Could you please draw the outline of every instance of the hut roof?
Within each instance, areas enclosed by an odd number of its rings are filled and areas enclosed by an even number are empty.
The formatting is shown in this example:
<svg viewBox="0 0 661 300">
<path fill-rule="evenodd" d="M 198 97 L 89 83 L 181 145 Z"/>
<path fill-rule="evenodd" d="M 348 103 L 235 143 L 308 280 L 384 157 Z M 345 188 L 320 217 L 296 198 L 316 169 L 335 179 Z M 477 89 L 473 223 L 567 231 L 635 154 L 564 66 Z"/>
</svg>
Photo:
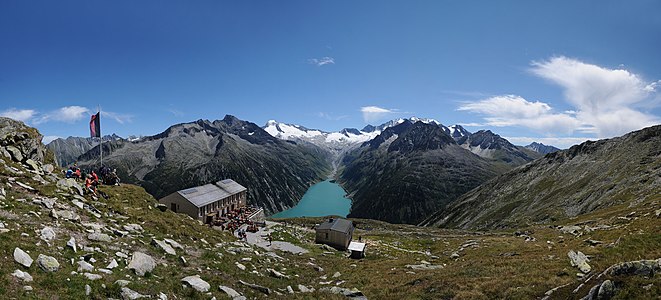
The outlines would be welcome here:
<svg viewBox="0 0 661 300">
<path fill-rule="evenodd" d="M 321 224 L 316 228 L 319 230 L 329 230 L 341 232 L 346 233 L 348 233 L 353 226 L 352 222 L 346 219 L 342 219 L 338 218 L 339 219 L 330 219 L 327 221 Z"/>
<path fill-rule="evenodd" d="M 177 193 L 186 199 L 198 208 L 233 195 L 246 190 L 247 189 L 230 179 L 226 179 L 213 184 L 208 184 L 178 191 Z"/>
</svg>

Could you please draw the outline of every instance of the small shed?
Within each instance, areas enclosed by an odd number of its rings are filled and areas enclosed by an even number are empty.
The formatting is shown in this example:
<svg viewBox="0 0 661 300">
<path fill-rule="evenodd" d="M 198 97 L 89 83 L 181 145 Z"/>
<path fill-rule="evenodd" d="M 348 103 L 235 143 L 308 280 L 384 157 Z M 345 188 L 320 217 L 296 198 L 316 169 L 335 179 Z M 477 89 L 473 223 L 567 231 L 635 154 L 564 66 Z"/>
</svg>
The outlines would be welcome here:
<svg viewBox="0 0 661 300">
<path fill-rule="evenodd" d="M 338 218 L 331 218 L 316 227 L 316 235 L 315 242 L 318 243 L 325 244 L 340 250 L 346 250 L 352 240 L 352 236 L 354 229 L 353 223 L 349 220 Z"/>
<path fill-rule="evenodd" d="M 353 258 L 357 259 L 364 258 L 365 256 L 366 243 L 358 242 L 353 242 L 353 241 L 348 245 L 348 250 L 351 251 L 350 257 Z"/>
</svg>

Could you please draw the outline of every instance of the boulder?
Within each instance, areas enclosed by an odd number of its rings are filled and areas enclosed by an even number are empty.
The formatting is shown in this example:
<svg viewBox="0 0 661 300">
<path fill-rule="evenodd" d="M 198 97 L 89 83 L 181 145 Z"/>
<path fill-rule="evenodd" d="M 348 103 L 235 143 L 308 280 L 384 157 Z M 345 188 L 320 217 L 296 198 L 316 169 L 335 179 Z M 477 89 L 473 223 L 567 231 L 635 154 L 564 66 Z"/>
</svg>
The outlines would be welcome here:
<svg viewBox="0 0 661 300">
<path fill-rule="evenodd" d="M 11 274 L 15 277 L 22 280 L 24 282 L 29 282 L 33 281 L 33 280 L 32 276 L 28 273 L 17 269 Z"/>
<path fill-rule="evenodd" d="M 169 244 L 174 248 L 179 249 L 184 249 L 182 245 L 175 241 L 171 239 L 165 238 L 164 241 Z"/>
<path fill-rule="evenodd" d="M 597 293 L 597 299 L 601 300 L 602 299 L 609 299 L 613 297 L 615 293 L 615 287 L 612 281 L 610 280 L 605 280 L 601 285 Z"/>
<path fill-rule="evenodd" d="M 60 265 L 57 260 L 53 257 L 40 254 L 37 259 L 37 263 L 39 267 L 43 270 L 47 272 L 56 272 L 59 268 Z"/>
<path fill-rule="evenodd" d="M 335 294 L 343 295 L 348 298 L 364 300 L 367 300 L 367 297 L 360 291 L 354 288 L 355 289 L 350 289 L 338 287 L 334 287 L 328 288 L 326 287 L 319 290 L 322 291 L 329 292 Z"/>
<path fill-rule="evenodd" d="M 123 300 L 131 300 L 143 298 L 147 298 L 150 296 L 143 295 L 126 287 L 122 287 L 121 290 L 121 296 Z"/>
<path fill-rule="evenodd" d="M 111 270 L 119 266 L 118 265 L 117 260 L 113 259 L 112 260 L 106 268 L 106 269 L 110 269 Z"/>
<path fill-rule="evenodd" d="M 167 206 L 164 204 L 159 203 L 158 205 L 157 203 L 155 207 L 161 211 L 161 212 L 165 212 L 167 210 Z"/>
<path fill-rule="evenodd" d="M 70 248 L 75 252 L 77 252 L 77 245 L 74 237 L 71 237 L 67 242 L 66 246 Z"/>
<path fill-rule="evenodd" d="M 47 226 L 42 229 L 40 233 L 40 238 L 46 242 L 50 242 L 51 240 L 55 238 L 56 235 L 55 232 L 52 227 Z"/>
<path fill-rule="evenodd" d="M 84 194 L 83 192 L 83 188 L 77 183 L 75 179 L 71 178 L 67 178 L 63 179 L 60 179 L 56 184 L 57 187 L 68 192 L 72 191 L 77 193 L 82 196 Z"/>
<path fill-rule="evenodd" d="M 590 262 L 586 255 L 579 251 L 575 253 L 572 249 L 568 252 L 568 256 L 570 260 L 571 265 L 576 267 L 582 272 L 588 274 L 591 270 L 591 266 L 586 262 Z"/>
<path fill-rule="evenodd" d="M 42 166 L 42 170 L 47 174 L 49 174 L 53 172 L 54 170 L 54 166 L 51 164 L 46 164 Z"/>
<path fill-rule="evenodd" d="M 110 242 L 112 241 L 112 237 L 109 236 L 109 235 L 102 233 L 91 233 L 88 235 L 88 239 L 93 241 L 104 242 Z"/>
<path fill-rule="evenodd" d="M 60 210 L 52 209 L 50 215 L 52 217 L 56 219 L 60 219 L 61 218 L 65 220 L 74 221 L 80 221 L 80 217 L 74 212 L 69 210 Z"/>
<path fill-rule="evenodd" d="M 37 162 L 31 159 L 27 159 L 24 163 L 29 169 L 37 172 L 38 173 L 43 173 L 41 168 Z"/>
<path fill-rule="evenodd" d="M 314 290 L 314 288 L 311 289 L 306 287 L 306 286 L 299 284 L 298 286 L 298 290 L 303 293 L 307 293 L 315 291 Z"/>
<path fill-rule="evenodd" d="M 11 157 L 14 161 L 19 162 L 23 161 L 24 158 L 20 150 L 17 148 L 13 146 L 8 146 L 4 148 L 8 151 Z"/>
<path fill-rule="evenodd" d="M 609 268 L 609 273 L 614 276 L 621 275 L 634 275 L 647 276 L 652 277 L 656 273 L 661 272 L 661 259 L 657 260 L 645 260 L 626 262 L 614 265 Z"/>
<path fill-rule="evenodd" d="M 135 273 L 140 276 L 145 276 L 146 272 L 151 272 L 156 266 L 155 260 L 150 256 L 141 252 L 133 252 L 132 258 L 127 268 L 134 270 Z"/>
<path fill-rule="evenodd" d="M 77 271 L 79 272 L 83 272 L 87 271 L 89 272 L 94 270 L 94 266 L 89 263 L 85 261 L 78 261 L 77 264 L 78 264 L 78 268 Z"/>
<path fill-rule="evenodd" d="M 228 295 L 228 296 L 234 300 L 245 300 L 246 298 L 233 289 L 229 287 L 220 285 L 222 286 L 219 286 L 219 290 L 222 291 Z"/>
<path fill-rule="evenodd" d="M 126 280 L 118 280 L 114 282 L 114 284 L 120 286 L 120 287 L 124 287 L 128 285 L 129 283 L 130 285 L 130 281 Z"/>
<path fill-rule="evenodd" d="M 209 283 L 201 279 L 199 275 L 194 275 L 192 276 L 188 276 L 180 280 L 183 282 L 189 285 L 196 290 L 200 292 L 205 293 L 209 291 L 210 287 Z"/>
<path fill-rule="evenodd" d="M 289 278 L 289 276 L 287 275 L 282 274 L 282 273 L 277 271 L 273 269 L 268 268 L 267 271 L 268 271 L 270 276 L 277 278 Z"/>
<path fill-rule="evenodd" d="M 239 283 L 246 286 L 261 292 L 267 295 L 269 295 L 271 294 L 271 290 L 269 288 L 259 285 L 248 283 L 244 281 L 240 280 L 239 279 Z"/>
<path fill-rule="evenodd" d="M 14 258 L 15 261 L 20 264 L 28 268 L 32 265 L 33 261 L 29 254 L 28 254 L 21 249 L 17 247 L 16 247 L 13 254 Z"/>
<path fill-rule="evenodd" d="M 162 240 L 152 239 L 152 244 L 154 245 L 158 248 L 162 250 L 168 254 L 172 255 L 176 255 L 176 252 L 169 244 Z"/>
<path fill-rule="evenodd" d="M 46 198 L 42 198 L 41 201 L 42 205 L 48 209 L 53 209 L 54 205 L 56 201 L 56 199 Z"/>
<path fill-rule="evenodd" d="M 144 230 L 141 225 L 137 224 L 125 224 L 127 225 L 123 225 L 123 229 L 129 232 L 134 233 L 142 232 Z"/>
<path fill-rule="evenodd" d="M 97 274 L 87 273 L 82 274 L 89 280 L 93 280 L 91 281 L 102 279 L 102 276 Z"/>
</svg>

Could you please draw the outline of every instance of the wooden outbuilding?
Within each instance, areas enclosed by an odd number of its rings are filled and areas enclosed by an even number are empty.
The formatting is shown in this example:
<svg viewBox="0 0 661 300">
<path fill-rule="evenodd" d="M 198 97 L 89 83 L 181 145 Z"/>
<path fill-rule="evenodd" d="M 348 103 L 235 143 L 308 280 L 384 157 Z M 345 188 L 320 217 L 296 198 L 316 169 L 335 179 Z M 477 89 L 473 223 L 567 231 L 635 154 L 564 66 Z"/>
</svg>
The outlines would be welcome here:
<svg viewBox="0 0 661 300">
<path fill-rule="evenodd" d="M 206 216 L 212 214 L 220 216 L 224 215 L 234 210 L 246 206 L 247 196 L 247 189 L 229 178 L 217 182 L 178 191 L 160 199 L 159 203 L 164 204 L 170 209 L 175 212 L 184 213 L 196 219 L 204 221 Z"/>
<path fill-rule="evenodd" d="M 347 219 L 335 218 L 331 218 L 316 227 L 316 235 L 315 242 L 328 245 L 339 250 L 346 250 L 352 240 L 352 236 L 354 229 L 353 223 Z"/>
</svg>

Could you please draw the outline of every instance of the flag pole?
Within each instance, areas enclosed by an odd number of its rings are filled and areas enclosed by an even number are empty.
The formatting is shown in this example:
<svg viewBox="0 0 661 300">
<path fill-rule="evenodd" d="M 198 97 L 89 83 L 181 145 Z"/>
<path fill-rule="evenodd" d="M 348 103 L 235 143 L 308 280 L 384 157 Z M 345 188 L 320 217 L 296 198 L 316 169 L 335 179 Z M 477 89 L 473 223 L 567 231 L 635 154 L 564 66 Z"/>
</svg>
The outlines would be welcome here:
<svg viewBox="0 0 661 300">
<path fill-rule="evenodd" d="M 99 135 L 100 143 L 99 141 L 100 151 L 100 168 L 104 167 L 103 166 L 103 158 L 102 143 L 103 145 L 102 135 L 100 129 L 100 125 L 99 127 Z M 98 105 L 99 121 L 99 125 L 100 123 L 100 105 Z"/>
</svg>

